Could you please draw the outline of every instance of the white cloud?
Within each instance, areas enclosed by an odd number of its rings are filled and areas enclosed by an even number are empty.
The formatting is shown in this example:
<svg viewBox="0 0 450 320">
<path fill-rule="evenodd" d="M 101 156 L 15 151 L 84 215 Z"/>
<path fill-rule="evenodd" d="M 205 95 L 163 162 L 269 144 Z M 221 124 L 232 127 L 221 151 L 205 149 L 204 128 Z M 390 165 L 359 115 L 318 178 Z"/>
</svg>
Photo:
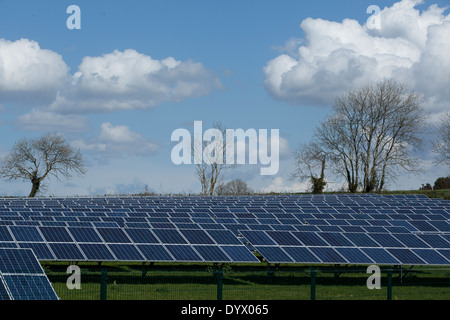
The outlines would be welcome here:
<svg viewBox="0 0 450 320">
<path fill-rule="evenodd" d="M 13 42 L 0 38 L 0 103 L 10 101 L 32 103 L 42 111 L 58 114 L 102 113 L 123 110 L 148 109 L 166 102 L 179 102 L 185 99 L 206 95 L 222 87 L 220 80 L 211 70 L 206 69 L 202 63 L 189 60 L 179 61 L 172 57 L 157 60 L 131 49 L 120 51 L 116 50 L 110 53 L 95 57 L 85 57 L 73 75 L 69 73 L 69 68 L 57 52 L 41 48 L 37 42 L 27 39 L 23 39 Z"/>
<path fill-rule="evenodd" d="M 156 152 L 159 148 L 158 144 L 149 140 L 137 133 L 132 131 L 129 127 L 122 125 L 115 126 L 108 122 L 101 124 L 100 133 L 98 137 L 86 141 L 79 139 L 72 142 L 72 145 L 82 151 L 91 152 L 106 158 L 110 158 L 134 155 L 147 155 Z"/>
<path fill-rule="evenodd" d="M 308 183 L 304 183 L 296 182 L 286 183 L 282 177 L 275 177 L 268 186 L 264 187 L 261 188 L 261 193 L 287 193 L 306 192 L 306 191 L 308 187 Z"/>
<path fill-rule="evenodd" d="M 306 18 L 301 24 L 305 39 L 294 53 L 283 54 L 268 62 L 264 69 L 266 89 L 274 98 L 298 105 L 330 105 L 335 98 L 354 88 L 359 87 L 369 82 L 379 81 L 385 78 L 393 78 L 408 85 L 420 93 L 424 94 L 425 105 L 433 111 L 442 109 L 450 97 L 447 89 L 450 85 L 450 57 L 448 53 L 450 49 L 450 15 L 444 16 L 445 10 L 434 5 L 422 12 L 415 8 L 422 1 L 416 0 L 404 0 L 381 11 L 381 30 L 372 30 L 354 20 L 346 19 L 340 23 L 319 19 Z"/>
<path fill-rule="evenodd" d="M 61 91 L 49 108 L 53 111 L 75 113 L 112 112 L 117 110 L 148 109 L 167 101 L 178 102 L 187 98 L 206 95 L 221 87 L 220 80 L 200 63 L 189 61 L 178 61 L 171 57 L 161 60 L 153 59 L 132 49 L 121 52 L 116 50 L 114 52 L 97 57 L 85 57 L 72 78 L 70 84 Z"/>
<path fill-rule="evenodd" d="M 33 109 L 32 111 L 19 117 L 17 120 L 17 123 L 20 128 L 31 131 L 47 131 L 70 132 L 84 132 L 89 130 L 89 126 L 88 121 L 84 116 L 74 115 L 62 115 L 49 112 L 37 109 Z"/>
<path fill-rule="evenodd" d="M 8 99 L 17 100 L 31 100 L 38 99 L 41 101 L 48 101 L 54 98 L 57 91 L 65 81 L 67 77 L 69 69 L 60 55 L 50 50 L 41 49 L 38 43 L 27 39 L 23 39 L 13 42 L 0 38 L 0 99 L 4 101 Z"/>
</svg>

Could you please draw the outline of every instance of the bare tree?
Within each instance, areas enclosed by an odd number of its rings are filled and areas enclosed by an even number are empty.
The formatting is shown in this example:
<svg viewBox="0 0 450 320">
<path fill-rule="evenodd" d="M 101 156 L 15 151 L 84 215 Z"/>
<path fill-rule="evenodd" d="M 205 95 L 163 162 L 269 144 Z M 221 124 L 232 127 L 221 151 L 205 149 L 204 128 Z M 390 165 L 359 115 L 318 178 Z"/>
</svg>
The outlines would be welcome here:
<svg viewBox="0 0 450 320">
<path fill-rule="evenodd" d="M 299 180 L 300 182 L 309 181 L 310 185 L 310 191 L 315 194 L 323 193 L 325 187 L 327 183 L 325 179 L 325 174 L 327 155 L 314 141 L 303 145 L 296 151 L 295 161 L 296 161 L 294 172 L 291 175 L 290 180 Z"/>
<path fill-rule="evenodd" d="M 345 96 L 337 98 L 332 109 L 332 114 L 317 128 L 313 139 L 318 146 L 327 156 L 334 173 L 344 178 L 350 192 L 355 192 L 360 189 L 365 192 L 380 191 L 385 187 L 388 180 L 394 178 L 400 169 L 409 172 L 419 171 L 418 160 L 413 158 L 411 154 L 413 150 L 421 148 L 422 142 L 419 135 L 425 132 L 426 116 L 420 103 L 420 96 L 413 92 L 408 91 L 405 86 L 392 80 L 386 80 L 375 85 L 370 85 L 351 91 Z"/>
<path fill-rule="evenodd" d="M 32 188 L 29 197 L 34 197 L 42 188 L 42 181 L 51 175 L 59 181 L 61 176 L 67 179 L 72 177 L 72 172 L 82 175 L 86 173 L 83 162 L 81 153 L 79 151 L 75 152 L 65 140 L 63 137 L 57 134 L 47 134 L 39 138 L 30 140 L 26 138 L 16 142 L 9 154 L 5 156 L 0 166 L 0 176 L 7 180 L 14 180 L 19 179 L 30 180 L 32 184 Z"/>
<path fill-rule="evenodd" d="M 212 124 L 217 134 L 214 140 L 208 142 L 203 140 L 199 141 L 195 140 L 192 151 L 193 156 L 196 167 L 195 175 L 199 181 L 202 189 L 201 194 L 206 195 L 213 196 L 216 187 L 219 183 L 222 177 L 223 170 L 237 166 L 233 164 L 226 164 L 225 162 L 226 156 L 227 142 L 224 138 L 226 134 L 226 130 L 220 122 L 216 122 Z"/>
<path fill-rule="evenodd" d="M 445 165 L 450 166 L 450 112 L 447 112 L 442 119 L 440 124 L 437 130 L 437 134 L 438 140 L 433 143 L 433 151 L 438 154 L 436 162 Z"/>
<path fill-rule="evenodd" d="M 246 182 L 240 179 L 234 179 L 225 184 L 220 184 L 216 187 L 215 194 L 220 195 L 245 195 L 253 193 L 253 190 L 248 186 Z"/>
</svg>

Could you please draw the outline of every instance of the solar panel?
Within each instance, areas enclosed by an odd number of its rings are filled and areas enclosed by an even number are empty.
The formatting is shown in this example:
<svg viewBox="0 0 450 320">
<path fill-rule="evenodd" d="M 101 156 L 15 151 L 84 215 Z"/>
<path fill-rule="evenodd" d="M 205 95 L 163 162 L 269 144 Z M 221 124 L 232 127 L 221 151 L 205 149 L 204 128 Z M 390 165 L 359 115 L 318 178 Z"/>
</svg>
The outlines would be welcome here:
<svg viewBox="0 0 450 320">
<path fill-rule="evenodd" d="M 437 252 L 436 250 L 430 249 L 412 249 L 413 252 L 428 264 L 431 265 L 449 265 L 450 261 L 442 255 Z"/>
<path fill-rule="evenodd" d="M 310 249 L 314 255 L 316 255 L 323 263 L 338 264 L 346 264 L 348 263 L 346 259 L 339 254 L 336 250 L 330 247 L 312 247 L 308 249 Z"/>
<path fill-rule="evenodd" d="M 314 232 L 292 232 L 293 235 L 297 238 L 306 246 L 328 246 L 328 244 Z"/>
<path fill-rule="evenodd" d="M 59 300 L 50 282 L 46 276 L 36 257 L 31 249 L 0 249 L 0 300 Z"/>
<path fill-rule="evenodd" d="M 165 261 L 172 262 L 175 260 L 174 259 L 165 248 L 163 245 L 137 245 L 138 248 L 145 258 L 146 261 L 154 262 L 155 261 Z"/>
<path fill-rule="evenodd" d="M 208 235 L 205 231 L 201 230 L 192 230 L 189 229 L 185 230 L 180 230 L 180 231 L 190 244 L 214 244 L 214 242 Z"/>
<path fill-rule="evenodd" d="M 194 250 L 191 246 L 187 245 L 167 245 L 166 247 L 169 251 L 176 261 L 197 262 L 203 262 L 203 260 Z"/>
<path fill-rule="evenodd" d="M 108 244 L 108 246 L 113 253 L 117 260 L 122 261 L 145 261 L 145 258 L 143 257 L 135 246 L 131 244 L 120 244 L 114 243 L 116 244 Z"/>
<path fill-rule="evenodd" d="M 283 246 L 283 245 L 290 246 L 294 246 L 301 245 L 300 241 L 291 234 L 289 232 L 275 231 L 268 231 L 266 232 L 278 245 Z"/>
<path fill-rule="evenodd" d="M 112 261 L 116 260 L 105 244 L 95 243 L 80 243 L 79 246 L 88 260 L 93 261 Z"/>
<path fill-rule="evenodd" d="M 49 243 L 49 245 L 53 253 L 55 254 L 56 260 L 67 261 L 81 261 L 85 260 L 85 258 L 80 250 L 76 244 L 72 243 Z"/>
<path fill-rule="evenodd" d="M 40 234 L 37 228 L 37 227 L 15 226 L 11 226 L 7 227 L 9 228 L 13 235 L 16 240 L 16 241 L 33 242 L 44 242 L 44 240 Z"/>
<path fill-rule="evenodd" d="M 397 264 L 413 261 L 429 264 L 433 260 L 442 263 L 450 244 L 446 234 L 450 231 L 448 201 L 432 199 L 422 196 L 384 196 L 369 194 L 359 195 L 288 195 L 232 197 L 117 197 L 30 199 L 0 199 L 0 247 L 32 247 L 39 259 L 60 260 L 83 260 L 121 258 L 144 259 L 176 261 L 175 257 L 163 245 L 190 245 L 193 252 L 203 260 L 227 257 L 232 261 L 241 253 L 250 260 L 254 261 L 254 256 L 242 243 L 238 235 L 242 234 L 249 243 L 248 247 L 277 247 L 281 249 L 266 249 L 268 254 L 278 254 L 279 261 L 318 261 L 317 256 L 311 252 L 310 247 L 322 247 L 326 250 L 314 250 L 323 255 L 332 254 L 327 260 L 345 261 L 352 263 L 370 261 L 378 262 L 374 257 Z M 374 249 L 409 249 L 409 253 L 400 252 L 402 259 L 397 259 L 386 250 L 379 251 Z M 126 244 L 127 247 L 117 247 L 117 257 L 106 244 Z M 128 247 L 132 251 L 129 257 L 121 250 Z M 233 256 L 225 250 L 236 250 Z M 417 252 L 430 256 L 428 260 Z M 435 251 L 417 251 L 424 249 Z"/>
<path fill-rule="evenodd" d="M 408 249 L 388 249 L 386 250 L 390 253 L 396 258 L 403 264 L 410 265 L 418 265 L 427 264 L 410 250 Z"/>
<path fill-rule="evenodd" d="M 123 230 L 119 228 L 96 228 L 97 231 L 104 240 L 105 242 L 110 243 L 131 243 L 131 241 L 127 236 Z"/>
<path fill-rule="evenodd" d="M 197 251 L 198 252 L 205 262 L 231 262 L 231 260 L 218 246 L 200 245 L 195 245 L 197 246 L 193 246 L 196 252 Z"/>
<path fill-rule="evenodd" d="M 146 244 L 155 243 L 159 243 L 158 239 L 155 236 L 151 231 L 150 229 L 137 228 L 133 228 L 131 229 L 126 229 L 125 231 L 134 243 L 148 243 Z"/>
<path fill-rule="evenodd" d="M 255 246 L 256 249 L 268 262 L 273 263 L 289 263 L 294 262 L 280 247 L 274 246 Z"/>
<path fill-rule="evenodd" d="M 184 238 L 178 231 L 179 230 L 171 229 L 152 229 L 152 230 L 162 243 L 169 244 L 187 244 L 187 242 Z"/>
<path fill-rule="evenodd" d="M 297 263 L 311 263 L 313 264 L 322 262 L 317 258 L 317 257 L 313 255 L 309 249 L 305 247 L 283 247 L 283 250 Z"/>
<path fill-rule="evenodd" d="M 223 246 L 221 247 L 224 252 L 230 257 L 233 262 L 249 262 L 253 263 L 256 262 L 260 262 L 246 247 L 242 246 L 230 246 L 226 245 L 228 246 Z"/>
<path fill-rule="evenodd" d="M 241 234 L 253 245 L 276 245 L 276 243 L 266 234 L 262 231 L 241 231 Z"/>
<path fill-rule="evenodd" d="M 350 263 L 353 264 L 372 264 L 375 262 L 363 253 L 360 249 L 356 248 L 351 248 L 335 247 L 337 248 L 333 248 Z"/>
</svg>

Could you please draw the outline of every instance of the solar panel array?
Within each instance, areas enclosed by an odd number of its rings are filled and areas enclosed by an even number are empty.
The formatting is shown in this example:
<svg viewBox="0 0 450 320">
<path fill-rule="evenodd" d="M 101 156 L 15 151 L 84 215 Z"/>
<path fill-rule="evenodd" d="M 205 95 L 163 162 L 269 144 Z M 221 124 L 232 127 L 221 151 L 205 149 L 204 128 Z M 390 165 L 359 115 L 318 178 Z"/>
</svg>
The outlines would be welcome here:
<svg viewBox="0 0 450 320">
<path fill-rule="evenodd" d="M 385 196 L 370 194 L 350 195 L 299 195 L 208 197 L 118 197 L 22 199 L 0 199 L 0 247 L 32 248 L 39 260 L 88 261 L 172 261 L 229 262 L 260 262 L 251 251 L 257 251 L 270 263 L 304 263 L 418 265 L 450 265 L 450 202 L 421 196 L 393 195 Z"/>
<path fill-rule="evenodd" d="M 0 248 L 0 300 L 59 300 L 52 286 L 32 250 L 30 249 Z"/>
</svg>

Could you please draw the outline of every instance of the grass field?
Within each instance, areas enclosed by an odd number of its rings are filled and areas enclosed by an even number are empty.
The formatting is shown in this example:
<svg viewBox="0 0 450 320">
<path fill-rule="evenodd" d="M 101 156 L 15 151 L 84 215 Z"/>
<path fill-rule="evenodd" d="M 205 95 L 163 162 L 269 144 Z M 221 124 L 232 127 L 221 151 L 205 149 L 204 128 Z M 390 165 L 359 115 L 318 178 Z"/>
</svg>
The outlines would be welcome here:
<svg viewBox="0 0 450 320">
<path fill-rule="evenodd" d="M 161 264 L 153 265 L 108 263 L 102 266 L 107 272 L 106 299 L 111 300 L 216 300 L 218 292 L 218 279 L 214 266 L 206 264 Z M 311 278 L 310 267 L 286 265 L 275 267 L 236 264 L 223 266 L 222 300 L 311 300 Z M 316 300 L 387 300 L 387 274 L 382 272 L 381 289 L 369 290 L 366 285 L 369 275 L 364 267 L 355 267 L 337 268 L 333 266 L 319 266 L 316 277 L 315 294 Z M 400 278 L 399 269 L 394 270 L 392 282 L 392 300 L 450 300 L 450 267 L 415 267 L 410 270 L 402 269 L 403 278 Z M 99 300 L 101 289 L 101 272 L 97 264 L 79 264 L 81 271 L 81 290 L 69 290 L 65 284 L 69 276 L 66 272 L 67 263 L 44 263 L 43 265 L 59 297 L 63 300 Z"/>
</svg>

